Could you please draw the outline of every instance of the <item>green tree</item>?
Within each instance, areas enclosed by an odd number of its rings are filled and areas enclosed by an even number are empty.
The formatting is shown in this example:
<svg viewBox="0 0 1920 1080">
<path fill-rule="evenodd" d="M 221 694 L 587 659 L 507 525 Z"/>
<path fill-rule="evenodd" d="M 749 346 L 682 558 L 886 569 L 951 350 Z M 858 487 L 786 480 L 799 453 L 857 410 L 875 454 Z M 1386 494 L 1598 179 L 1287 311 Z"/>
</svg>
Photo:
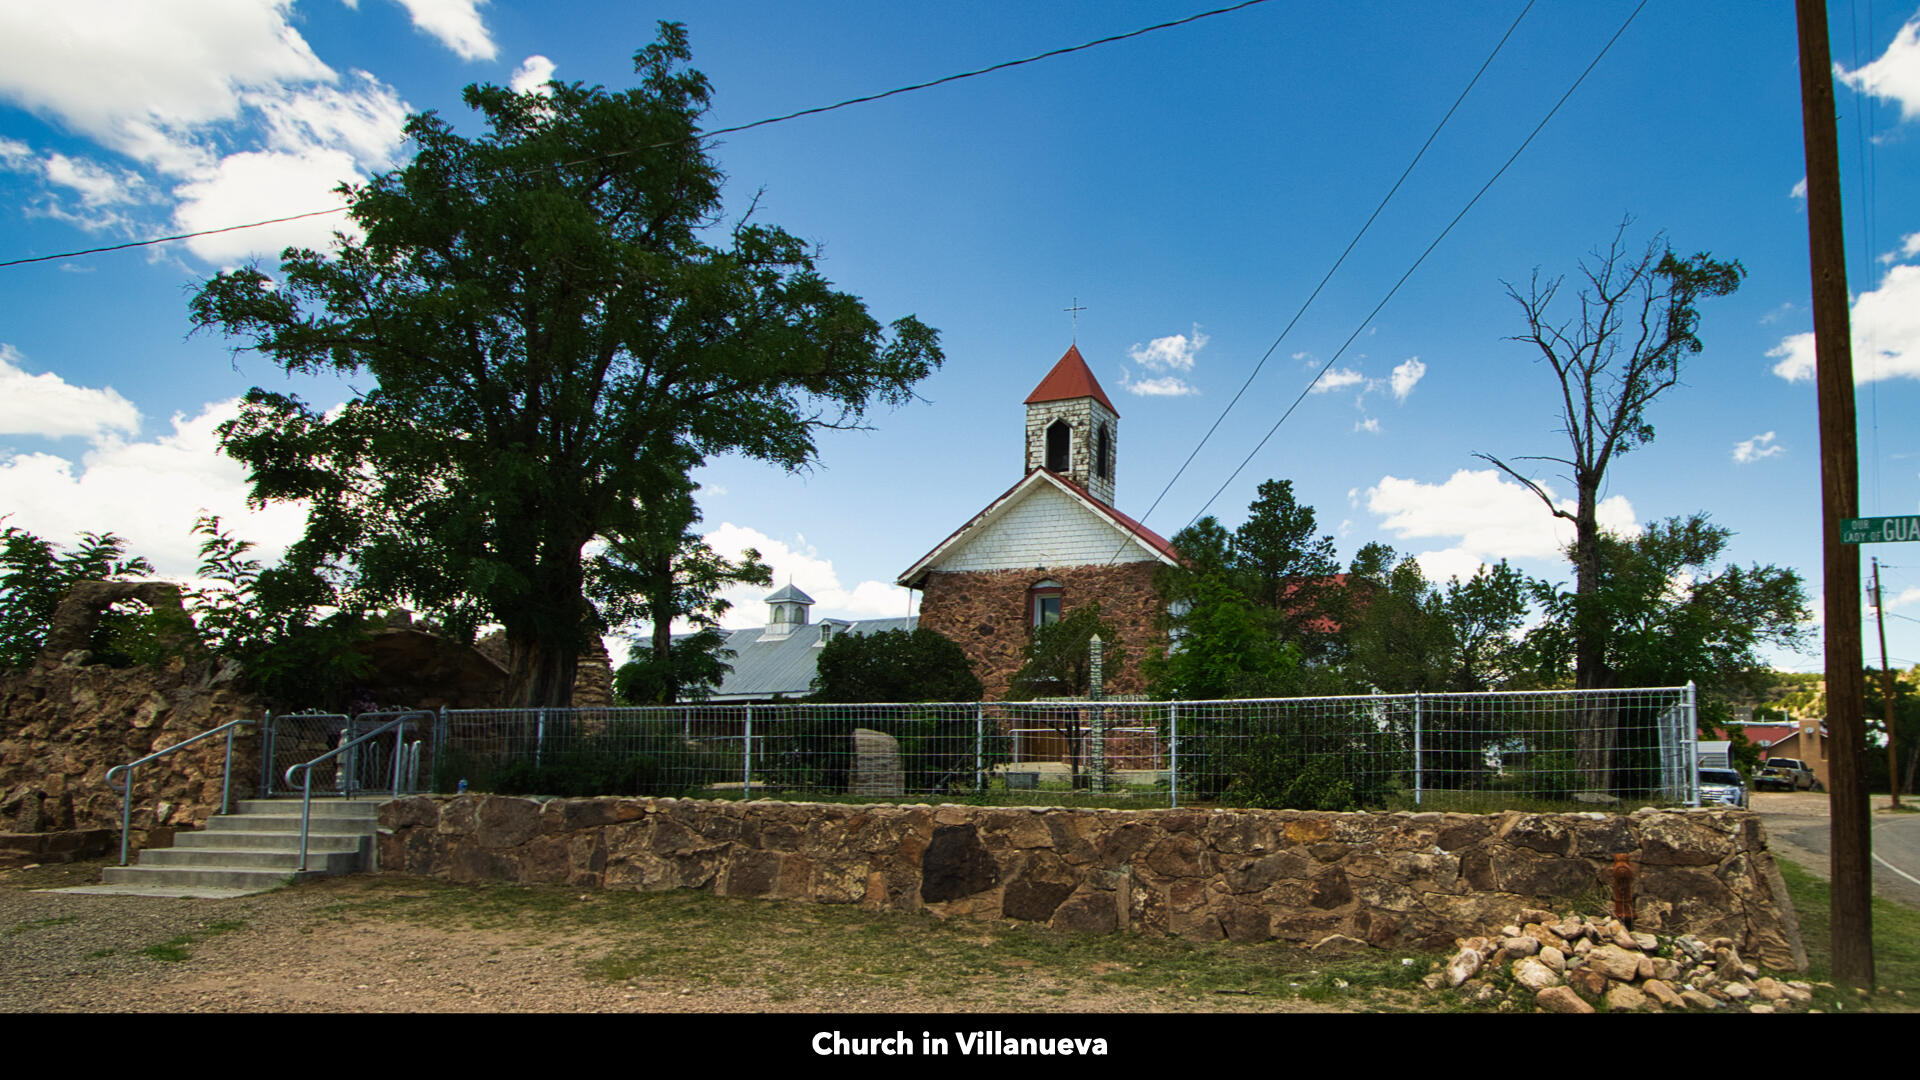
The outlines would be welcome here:
<svg viewBox="0 0 1920 1080">
<path fill-rule="evenodd" d="M 727 636 L 717 627 L 709 626 L 670 641 L 663 655 L 656 644 L 643 647 L 614 673 L 613 691 L 615 699 L 622 705 L 653 705 L 681 700 L 705 701 L 733 669 L 728 662 L 737 654 L 726 646 Z M 657 658 L 666 656 L 664 664 Z"/>
<path fill-rule="evenodd" d="M 705 77 L 692 69 L 684 27 L 663 22 L 658 40 L 635 55 L 639 86 L 625 91 L 550 82 L 541 94 L 476 84 L 463 93 L 489 130 L 470 140 L 433 113 L 411 117 L 405 129 L 417 152 L 408 166 L 343 191 L 360 238 L 341 238 L 336 255 L 289 248 L 274 277 L 253 266 L 215 275 L 191 300 L 193 324 L 244 339 L 289 372 L 331 371 L 373 380 L 339 410 L 319 411 L 290 395 L 255 388 L 222 433 L 225 451 L 249 466 L 256 500 L 308 499 L 307 533 L 288 553 L 293 567 L 349 566 L 349 607 L 404 601 L 455 628 L 498 620 L 509 642 L 509 700 L 522 706 L 567 704 L 578 656 L 601 622 L 586 598 L 588 543 L 635 527 L 646 503 L 706 456 L 730 451 L 798 470 L 815 461 L 818 429 L 858 425 L 872 404 L 902 405 L 942 359 L 935 332 L 908 316 L 883 329 L 856 297 L 834 290 L 816 269 L 810 244 L 745 217 L 722 229 L 721 173 L 702 148 L 698 128 L 712 93 Z"/>
<path fill-rule="evenodd" d="M 348 709 L 354 683 L 372 671 L 371 660 L 358 647 L 370 637 L 369 620 L 363 611 L 331 608 L 338 590 L 315 570 L 286 566 L 266 568 L 249 554 L 255 546 L 224 529 L 217 515 L 200 517 L 192 531 L 202 538 L 198 576 L 203 584 L 189 591 L 186 597 L 201 635 L 216 655 L 239 663 L 246 685 L 291 708 Z"/>
<path fill-rule="evenodd" d="M 74 585 L 83 581 L 137 578 L 153 574 L 153 566 L 143 557 L 127 557 L 124 540 L 112 533 L 82 533 L 76 546 L 65 550 L 23 529 L 8 525 L 0 535 L 0 670 L 20 669 L 31 664 L 43 646 L 59 603 Z M 114 625 L 111 620 L 102 619 L 103 632 L 112 635 Z"/>
<path fill-rule="evenodd" d="M 1232 533 L 1231 566 L 1244 592 L 1260 606 L 1278 611 L 1282 630 L 1293 641 L 1324 632 L 1328 598 L 1334 592 L 1339 565 L 1331 535 L 1315 536 L 1317 525 L 1314 509 L 1296 501 L 1291 481 L 1270 479 L 1261 484 L 1244 523 Z"/>
<path fill-rule="evenodd" d="M 834 703 L 953 702 L 979 701 L 984 689 L 960 645 L 928 628 L 889 630 L 865 634 L 838 633 L 822 647 L 812 685 L 812 701 Z"/>
<path fill-rule="evenodd" d="M 1916 778 L 1920 773 L 1920 693 L 1916 693 L 1916 676 L 1920 676 L 1920 664 L 1906 673 L 1894 672 L 1893 687 L 1895 748 L 1899 754 L 1898 770 L 1902 797 L 1914 794 Z M 1886 748 L 1885 680 L 1882 671 L 1870 668 L 1865 673 L 1867 690 L 1865 715 L 1874 743 L 1865 757 L 1867 791 L 1893 791 L 1889 777 L 1893 767 Z M 1814 752 L 1810 746 L 1804 753 L 1810 758 Z"/>
<path fill-rule="evenodd" d="M 1724 726 L 1731 718 L 1731 701 L 1771 682 L 1774 674 L 1763 666 L 1759 650 L 1764 646 L 1798 647 L 1805 640 L 1808 613 L 1805 586 L 1796 570 L 1781 567 L 1722 565 L 1732 532 L 1711 522 L 1705 513 L 1653 523 L 1635 538 L 1602 532 L 1599 545 L 1600 573 L 1594 592 L 1587 597 L 1548 582 L 1535 583 L 1535 595 L 1545 619 L 1526 639 L 1533 663 L 1549 678 L 1573 671 L 1585 635 L 1593 629 L 1591 618 L 1598 614 L 1605 667 L 1626 686 L 1673 686 L 1696 683 L 1702 727 Z"/>
<path fill-rule="evenodd" d="M 1684 360 L 1701 352 L 1699 302 L 1736 291 L 1746 272 L 1738 261 L 1718 262 L 1703 252 L 1682 259 L 1657 235 L 1637 258 L 1623 245 L 1627 223 L 1623 223 L 1607 250 L 1582 263 L 1577 318 L 1563 318 L 1555 306 L 1564 278 L 1543 282 L 1537 270 L 1527 295 L 1509 284 L 1509 293 L 1522 310 L 1528 331 L 1514 339 L 1532 345 L 1559 380 L 1559 422 L 1570 443 L 1568 456 L 1536 458 L 1566 467 L 1575 489 L 1575 505 L 1570 511 L 1535 480 L 1489 454 L 1477 454 L 1536 493 L 1554 516 L 1570 521 L 1576 530 L 1570 553 L 1575 572 L 1575 590 L 1568 611 L 1575 685 L 1582 690 L 1615 686 L 1621 673 L 1608 665 L 1610 616 L 1599 596 L 1604 557 L 1597 508 L 1607 472 L 1616 458 L 1652 441 L 1655 431 L 1646 414 L 1654 399 L 1681 381 Z M 1613 719 L 1603 713 L 1593 716 L 1580 752 L 1582 767 L 1605 782 L 1617 736 Z"/>
<path fill-rule="evenodd" d="M 1116 672 L 1124 665 L 1126 653 L 1112 624 L 1102 620 L 1099 602 L 1091 602 L 1071 609 L 1057 622 L 1036 628 L 1027 649 L 1025 663 L 1012 679 L 1008 695 L 1008 700 L 1030 700 L 1037 697 L 1080 697 L 1091 693 L 1091 639 L 1098 634 L 1103 643 L 1102 662 L 1104 673 Z"/>
<path fill-rule="evenodd" d="M 692 528 L 700 516 L 692 498 L 692 484 L 670 476 L 652 496 L 645 498 L 627 526 L 605 530 L 605 548 L 589 560 L 586 591 L 610 627 L 650 624 L 650 647 L 622 670 L 638 665 L 626 684 L 631 692 L 650 687 L 651 697 L 626 699 L 633 704 L 673 704 L 685 688 L 697 699 L 716 688 L 729 670 L 719 623 L 732 605 L 721 593 L 736 584 L 770 585 L 773 574 L 755 549 L 748 548 L 737 562 L 718 555 Z M 695 631 L 675 642 L 671 628 L 679 620 L 691 625 Z"/>
<path fill-rule="evenodd" d="M 1141 665 L 1151 696 L 1161 699 L 1205 700 L 1286 696 L 1300 692 L 1303 678 L 1298 648 L 1273 636 L 1261 612 L 1217 570 L 1198 579 L 1190 608 L 1173 622 L 1171 651 L 1150 656 Z"/>
</svg>

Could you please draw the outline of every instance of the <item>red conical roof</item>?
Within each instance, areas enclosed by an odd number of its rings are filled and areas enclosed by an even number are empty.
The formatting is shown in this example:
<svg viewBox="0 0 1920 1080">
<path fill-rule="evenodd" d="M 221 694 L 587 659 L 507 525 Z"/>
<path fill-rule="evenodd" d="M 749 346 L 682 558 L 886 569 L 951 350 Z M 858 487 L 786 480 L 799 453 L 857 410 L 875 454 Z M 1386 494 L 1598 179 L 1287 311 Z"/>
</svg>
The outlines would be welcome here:
<svg viewBox="0 0 1920 1080">
<path fill-rule="evenodd" d="M 1092 397 L 1117 416 L 1118 412 L 1104 392 L 1075 345 L 1071 345 L 1061 359 L 1025 400 L 1027 404 Z"/>
</svg>

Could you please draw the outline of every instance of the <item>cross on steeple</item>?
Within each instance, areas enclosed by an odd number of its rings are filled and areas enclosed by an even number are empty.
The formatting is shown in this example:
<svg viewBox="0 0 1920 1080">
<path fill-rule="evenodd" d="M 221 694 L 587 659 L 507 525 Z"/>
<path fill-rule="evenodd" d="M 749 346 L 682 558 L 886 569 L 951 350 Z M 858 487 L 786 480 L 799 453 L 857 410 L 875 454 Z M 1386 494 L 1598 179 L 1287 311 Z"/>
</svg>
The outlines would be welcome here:
<svg viewBox="0 0 1920 1080">
<path fill-rule="evenodd" d="M 1079 312 L 1087 310 L 1084 306 L 1078 305 L 1077 296 L 1073 299 L 1073 305 L 1064 310 L 1072 314 L 1073 322 L 1073 342 L 1077 344 L 1077 317 Z"/>
</svg>

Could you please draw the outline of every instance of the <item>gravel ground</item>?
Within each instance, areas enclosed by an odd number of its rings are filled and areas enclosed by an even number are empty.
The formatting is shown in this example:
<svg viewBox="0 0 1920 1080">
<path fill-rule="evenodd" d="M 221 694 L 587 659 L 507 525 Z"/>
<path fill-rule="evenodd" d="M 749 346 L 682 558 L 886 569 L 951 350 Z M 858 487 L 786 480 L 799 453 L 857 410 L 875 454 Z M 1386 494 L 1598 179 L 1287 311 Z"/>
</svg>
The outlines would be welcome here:
<svg viewBox="0 0 1920 1080">
<path fill-rule="evenodd" d="M 1005 1012 L 1344 1011 L 1316 1002 L 1203 997 L 1090 985 L 1045 976 L 928 996 L 894 980 L 772 991 L 749 980 L 738 986 L 660 978 L 608 982 L 588 976 L 584 963 L 618 945 L 615 928 L 574 930 L 559 938 L 521 930 L 456 930 L 337 909 L 337 905 L 404 897 L 420 883 L 394 874 L 325 879 L 250 897 L 211 900 L 60 894 L 32 890 L 98 882 L 100 863 L 0 870 L 0 1012 L 588 1012 Z M 186 950 L 187 959 L 170 962 L 150 955 L 149 948 L 171 942 Z"/>
</svg>

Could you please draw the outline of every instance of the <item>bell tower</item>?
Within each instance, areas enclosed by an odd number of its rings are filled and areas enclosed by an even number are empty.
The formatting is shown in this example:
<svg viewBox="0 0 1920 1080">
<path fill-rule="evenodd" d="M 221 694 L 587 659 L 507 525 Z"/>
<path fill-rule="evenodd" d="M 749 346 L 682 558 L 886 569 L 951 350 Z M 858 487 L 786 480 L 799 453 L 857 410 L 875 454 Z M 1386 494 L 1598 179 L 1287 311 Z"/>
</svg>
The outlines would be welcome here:
<svg viewBox="0 0 1920 1080">
<path fill-rule="evenodd" d="M 1108 507 L 1114 505 L 1119 415 L 1075 346 L 1071 346 L 1026 400 L 1024 473 L 1042 467 L 1076 483 Z"/>
</svg>

